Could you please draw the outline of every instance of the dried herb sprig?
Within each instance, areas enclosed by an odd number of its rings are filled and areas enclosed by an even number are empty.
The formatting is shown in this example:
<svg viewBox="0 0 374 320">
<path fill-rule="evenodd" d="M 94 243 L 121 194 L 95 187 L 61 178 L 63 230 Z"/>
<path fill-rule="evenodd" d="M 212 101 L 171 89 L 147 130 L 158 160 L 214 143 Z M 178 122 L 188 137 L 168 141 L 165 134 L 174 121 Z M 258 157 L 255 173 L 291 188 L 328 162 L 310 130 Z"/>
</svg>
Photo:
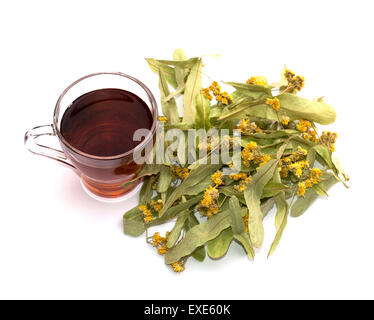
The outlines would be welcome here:
<svg viewBox="0 0 374 320">
<path fill-rule="evenodd" d="M 199 145 L 199 151 L 207 152 L 207 160 L 224 145 L 232 151 L 236 142 L 241 146 L 240 158 L 242 165 L 239 171 L 228 174 L 234 163 L 203 164 L 198 161 L 188 166 L 177 159 L 174 163 L 146 164 L 137 177 L 145 179 L 140 194 L 140 204 L 124 214 L 124 233 L 138 237 L 151 227 L 174 221 L 174 227 L 163 237 L 157 232 L 147 239 L 165 258 L 165 262 L 176 272 L 184 271 L 187 258 L 192 257 L 200 261 L 204 260 L 207 252 L 210 257 L 216 259 L 225 255 L 232 241 L 236 241 L 242 245 L 249 258 L 254 259 L 254 248 L 261 247 L 264 237 L 263 218 L 276 205 L 275 219 L 276 235 L 268 254 L 272 254 L 278 245 L 286 225 L 289 214 L 294 217 L 301 216 L 319 196 L 325 196 L 330 187 L 339 181 L 345 185 L 349 178 L 334 155 L 337 134 L 325 131 L 319 136 L 315 123 L 326 125 L 335 121 L 336 115 L 335 110 L 320 98 L 314 101 L 296 95 L 305 84 L 304 78 L 285 68 L 279 85 L 269 85 L 265 77 L 251 77 L 244 83 L 226 82 L 235 89 L 231 94 L 221 90 L 221 86 L 216 81 L 206 88 L 202 88 L 202 58 L 187 59 L 182 49 L 174 51 L 173 60 L 146 59 L 152 70 L 158 73 L 163 115 L 160 119 L 166 128 L 191 129 L 237 129 L 242 133 L 240 138 L 230 135 L 221 140 L 208 139 L 204 145 Z M 176 96 L 183 96 L 183 117 L 179 115 Z"/>
</svg>

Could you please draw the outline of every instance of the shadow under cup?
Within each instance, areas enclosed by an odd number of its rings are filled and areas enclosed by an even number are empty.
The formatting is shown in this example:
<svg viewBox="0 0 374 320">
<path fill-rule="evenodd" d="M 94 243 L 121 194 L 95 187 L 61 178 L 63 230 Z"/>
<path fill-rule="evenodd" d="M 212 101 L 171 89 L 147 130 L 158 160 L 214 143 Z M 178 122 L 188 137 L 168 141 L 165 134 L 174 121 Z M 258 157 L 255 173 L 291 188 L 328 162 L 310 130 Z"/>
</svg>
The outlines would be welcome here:
<svg viewBox="0 0 374 320">
<path fill-rule="evenodd" d="M 140 179 L 135 180 L 144 163 L 144 159 L 152 149 L 154 143 L 158 114 L 156 101 L 148 88 L 140 81 L 128 75 L 117 72 L 102 72 L 88 75 L 77 80 L 64 90 L 57 102 L 54 112 L 52 125 L 39 126 L 28 131 L 25 136 L 25 144 L 31 152 L 53 159 L 71 168 L 80 176 L 83 189 L 91 196 L 98 200 L 113 202 L 121 201 L 131 195 L 133 190 L 137 190 L 142 180 Z M 89 92 L 107 88 L 124 90 L 133 94 L 140 98 L 148 108 L 152 117 L 151 127 L 146 129 L 145 134 L 133 149 L 120 154 L 105 156 L 89 154 L 73 146 L 61 132 L 61 125 L 65 112 L 72 104 L 77 99 Z M 62 151 L 36 142 L 38 138 L 45 135 L 56 136 L 61 146 Z"/>
</svg>

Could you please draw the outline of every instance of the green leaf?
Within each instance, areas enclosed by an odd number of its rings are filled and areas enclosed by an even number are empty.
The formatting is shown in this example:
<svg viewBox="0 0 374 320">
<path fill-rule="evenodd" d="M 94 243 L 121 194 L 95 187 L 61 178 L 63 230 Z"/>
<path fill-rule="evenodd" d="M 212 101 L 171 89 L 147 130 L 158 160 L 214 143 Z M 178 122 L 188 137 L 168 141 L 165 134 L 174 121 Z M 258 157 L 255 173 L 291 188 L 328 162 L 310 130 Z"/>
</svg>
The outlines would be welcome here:
<svg viewBox="0 0 374 320">
<path fill-rule="evenodd" d="M 238 199 L 234 196 L 229 199 L 229 205 L 231 216 L 231 225 L 233 233 L 234 238 L 242 244 L 249 258 L 253 259 L 255 254 L 248 234 L 245 230 L 245 225 L 241 213 L 241 208 Z"/>
<path fill-rule="evenodd" d="M 334 122 L 336 118 L 336 112 L 331 105 L 321 102 L 313 101 L 293 94 L 287 93 L 278 96 L 280 103 L 280 112 L 284 111 L 289 116 L 291 120 L 300 119 L 305 119 L 325 125 L 330 124 Z M 274 116 L 272 120 L 277 120 Z"/>
<path fill-rule="evenodd" d="M 316 157 L 316 150 L 314 148 L 310 148 L 308 152 L 306 160 L 308 161 L 311 168 L 315 167 L 314 166 L 315 161 Z"/>
<path fill-rule="evenodd" d="M 338 174 L 341 173 L 345 181 L 347 181 L 349 180 L 349 176 L 348 175 L 343 168 L 339 160 L 335 155 L 336 154 L 332 154 L 331 159 L 333 164 L 336 169 Z"/>
<path fill-rule="evenodd" d="M 251 96 L 254 93 L 259 93 L 271 96 L 271 92 L 272 86 L 264 85 L 247 84 L 234 82 L 225 82 L 225 84 L 233 86 L 233 87 L 241 93 Z M 253 95 L 253 96 L 256 100 L 259 96 Z"/>
<path fill-rule="evenodd" d="M 180 260 L 180 258 L 184 257 L 191 254 L 197 248 L 203 245 L 208 241 L 215 238 L 225 229 L 229 227 L 231 222 L 230 215 L 230 210 L 225 211 L 221 212 L 204 222 L 191 228 L 186 234 L 184 238 L 175 246 L 169 250 L 165 255 L 165 263 L 170 264 Z"/>
<path fill-rule="evenodd" d="M 225 255 L 228 250 L 233 238 L 233 234 L 232 229 L 231 227 L 224 229 L 217 237 L 207 242 L 207 252 L 210 258 L 216 259 L 220 258 Z"/>
<path fill-rule="evenodd" d="M 185 222 L 188 217 L 188 214 L 185 214 L 189 211 L 184 211 L 186 212 L 179 214 L 176 222 L 168 237 L 167 246 L 169 248 L 173 247 L 178 239 L 179 239 L 181 232 L 184 226 Z"/>
<path fill-rule="evenodd" d="M 270 181 L 265 185 L 261 198 L 263 198 L 272 197 L 278 194 L 282 191 L 288 189 L 289 187 L 279 182 Z"/>
<path fill-rule="evenodd" d="M 201 180 L 198 184 L 192 185 L 189 187 L 185 189 L 184 194 L 187 195 L 196 195 L 202 192 L 206 189 L 211 185 L 213 185 L 213 183 L 210 176 L 205 177 L 207 178 Z"/>
<path fill-rule="evenodd" d="M 201 92 L 196 95 L 196 108 L 195 127 L 196 129 L 200 129 L 202 128 L 208 131 L 210 128 L 210 102 Z"/>
<path fill-rule="evenodd" d="M 184 91 L 185 83 L 185 78 L 188 73 L 188 72 L 187 68 L 179 65 L 176 65 L 175 68 L 175 73 L 176 79 L 178 86 L 177 90 L 179 90 L 183 88 Z M 185 52 L 181 49 L 176 49 L 173 54 L 173 59 L 176 61 L 183 61 L 187 60 L 187 58 Z"/>
<path fill-rule="evenodd" d="M 160 218 L 166 212 L 175 201 L 185 194 L 186 190 L 193 186 L 197 184 L 208 176 L 212 174 L 222 166 L 221 164 L 199 164 L 196 169 L 192 170 L 186 178 L 182 181 L 180 185 L 175 188 L 173 192 L 168 198 L 164 205 L 162 210 L 160 213 Z"/>
<path fill-rule="evenodd" d="M 274 252 L 278 245 L 281 239 L 284 230 L 287 224 L 289 205 L 285 197 L 285 193 L 286 192 L 282 191 L 274 197 L 276 202 L 277 210 L 275 218 L 275 223 L 277 232 L 276 233 L 275 237 L 268 254 L 268 257 Z M 279 183 L 281 180 L 280 176 L 278 171 L 276 171 L 274 175 L 274 181 Z"/>
<path fill-rule="evenodd" d="M 166 192 L 169 188 L 171 184 L 172 177 L 172 173 L 170 168 L 171 167 L 164 165 L 161 167 L 160 174 L 157 185 L 157 191 L 158 193 L 162 193 Z"/>
<path fill-rule="evenodd" d="M 160 164 L 145 164 L 142 169 L 138 174 L 135 179 L 129 181 L 123 184 L 122 186 L 125 187 L 130 185 L 134 182 L 143 177 L 148 176 L 155 175 L 159 173 L 161 169 L 162 165 Z"/>
<path fill-rule="evenodd" d="M 144 204 L 150 201 L 152 197 L 153 193 L 152 185 L 154 181 L 153 177 L 149 176 L 148 176 L 144 178 L 144 181 L 139 194 L 139 202 L 140 204 Z"/>
<path fill-rule="evenodd" d="M 166 79 L 166 78 L 163 73 L 162 69 L 160 69 L 159 72 L 159 85 L 161 97 L 161 103 L 163 114 L 167 117 L 170 124 L 174 124 L 179 123 L 179 117 L 178 108 L 176 102 L 174 98 L 171 98 L 167 101 L 164 99 L 170 95 L 170 93 Z"/>
<path fill-rule="evenodd" d="M 123 221 L 124 233 L 131 236 L 139 236 L 144 233 L 146 228 L 145 227 L 143 217 L 143 213 L 139 210 L 138 205 L 125 213 L 123 217 Z"/>
<path fill-rule="evenodd" d="M 196 114 L 196 95 L 201 91 L 202 87 L 201 73 L 202 63 L 201 59 L 198 59 L 192 67 L 190 72 L 187 78 L 183 99 L 183 122 L 194 122 Z"/>
<path fill-rule="evenodd" d="M 188 209 L 193 206 L 201 200 L 201 195 L 190 198 L 186 202 L 182 202 L 171 207 L 167 210 L 161 218 L 157 217 L 151 222 L 147 224 L 147 226 L 152 227 L 166 222 L 169 221 L 174 218 L 182 212 L 187 209 Z"/>
<path fill-rule="evenodd" d="M 306 192 L 305 197 L 299 197 L 292 206 L 291 211 L 291 216 L 293 217 L 297 217 L 302 215 L 318 197 L 318 195 L 313 188 L 306 190 Z M 333 175 L 329 174 L 327 179 L 323 181 L 322 181 L 318 184 L 326 191 L 338 181 Z"/>
<path fill-rule="evenodd" d="M 153 71 L 157 73 L 161 70 L 161 71 L 165 77 L 166 81 L 174 88 L 177 88 L 177 84 L 175 76 L 175 69 L 163 63 L 160 63 L 157 59 L 147 58 L 145 59 L 152 70 Z"/>
<path fill-rule="evenodd" d="M 321 145 L 315 145 L 312 149 L 318 154 L 330 169 L 334 169 L 334 166 L 331 159 L 331 153 L 325 146 Z"/>
<path fill-rule="evenodd" d="M 206 254 L 204 245 L 201 246 L 195 249 L 191 255 L 193 258 L 201 262 L 204 261 Z M 188 217 L 188 219 L 187 219 L 184 227 L 187 233 L 192 227 L 193 227 L 199 224 L 199 222 L 193 213 L 191 213 Z"/>
<path fill-rule="evenodd" d="M 257 173 L 253 176 L 252 183 L 247 186 L 244 192 L 245 200 L 248 208 L 249 216 L 249 223 L 250 238 L 252 243 L 254 247 L 261 247 L 264 237 L 264 228 L 262 223 L 263 215 L 261 211 L 260 204 L 260 199 L 264 188 L 268 181 L 272 178 L 277 165 L 277 160 L 273 159 L 258 169 Z"/>
</svg>

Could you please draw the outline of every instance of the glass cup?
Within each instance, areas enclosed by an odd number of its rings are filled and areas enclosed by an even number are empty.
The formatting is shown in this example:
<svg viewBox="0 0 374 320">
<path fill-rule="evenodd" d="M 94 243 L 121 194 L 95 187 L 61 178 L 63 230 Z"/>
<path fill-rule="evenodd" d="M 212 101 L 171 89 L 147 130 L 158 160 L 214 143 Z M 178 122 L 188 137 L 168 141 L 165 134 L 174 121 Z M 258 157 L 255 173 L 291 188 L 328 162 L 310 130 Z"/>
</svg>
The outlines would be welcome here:
<svg viewBox="0 0 374 320">
<path fill-rule="evenodd" d="M 117 202 L 126 199 L 138 190 L 142 181 L 138 179 L 132 183 L 128 183 L 136 178 L 143 166 L 136 157 L 146 157 L 147 150 L 151 150 L 150 145 L 153 145 L 157 125 L 158 113 L 156 101 L 150 90 L 140 81 L 128 75 L 118 72 L 101 72 L 85 76 L 75 81 L 64 90 L 57 101 L 54 111 L 52 124 L 35 127 L 25 133 L 25 145 L 32 153 L 53 159 L 75 171 L 80 176 L 82 188 L 92 197 L 98 200 L 109 202 Z M 112 156 L 97 156 L 85 153 L 75 148 L 65 140 L 61 133 L 61 121 L 64 113 L 74 100 L 88 92 L 106 88 L 118 88 L 134 93 L 144 101 L 152 114 L 153 120 L 150 131 L 135 148 L 125 153 Z M 62 151 L 41 143 L 39 139 L 44 136 L 55 136 L 59 141 Z"/>
</svg>

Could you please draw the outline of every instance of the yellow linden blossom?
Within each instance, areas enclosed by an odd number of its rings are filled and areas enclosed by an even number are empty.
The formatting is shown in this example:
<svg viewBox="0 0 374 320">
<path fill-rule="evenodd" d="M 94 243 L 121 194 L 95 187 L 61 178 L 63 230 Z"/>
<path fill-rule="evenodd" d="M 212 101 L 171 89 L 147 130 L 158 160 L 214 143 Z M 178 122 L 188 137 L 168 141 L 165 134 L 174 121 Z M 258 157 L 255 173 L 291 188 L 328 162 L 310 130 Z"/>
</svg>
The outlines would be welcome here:
<svg viewBox="0 0 374 320">
<path fill-rule="evenodd" d="M 206 97 L 210 100 L 214 99 L 213 98 L 213 97 L 210 93 L 210 92 L 209 88 L 206 88 L 202 90 L 202 92 L 205 96 Z"/>
<path fill-rule="evenodd" d="M 296 161 L 301 160 L 305 158 L 308 152 L 306 149 L 299 147 L 298 147 L 297 151 L 293 152 L 289 157 L 289 160 L 292 161 Z"/>
<path fill-rule="evenodd" d="M 268 99 L 266 100 L 266 104 L 271 106 L 274 110 L 278 111 L 280 108 L 280 103 L 278 99 L 279 98 L 274 97 L 273 99 Z"/>
<path fill-rule="evenodd" d="M 147 206 L 145 205 L 141 205 L 137 208 L 140 208 L 138 209 L 144 212 L 146 209 L 147 211 Z"/>
<path fill-rule="evenodd" d="M 287 116 L 282 116 L 281 121 L 281 122 L 283 126 L 288 126 L 289 122 L 290 122 L 290 118 Z"/>
<path fill-rule="evenodd" d="M 184 168 L 173 165 L 171 167 L 172 173 L 179 177 L 179 178 L 183 180 L 184 179 L 188 176 L 189 172 L 189 170 L 188 168 Z"/>
<path fill-rule="evenodd" d="M 281 178 L 286 178 L 288 175 L 288 171 L 286 166 L 282 166 L 280 170 L 280 174 Z"/>
<path fill-rule="evenodd" d="M 151 201 L 150 206 L 153 207 L 153 208 L 156 212 L 160 212 L 162 210 L 163 206 L 163 201 L 160 199 L 156 201 L 152 200 Z"/>
<path fill-rule="evenodd" d="M 319 143 L 323 144 L 324 145 L 333 152 L 335 151 L 335 145 L 334 145 L 336 141 L 338 136 L 337 133 L 333 133 L 329 131 L 323 131 L 323 132 L 319 139 Z"/>
<path fill-rule="evenodd" d="M 168 118 L 165 116 L 159 116 L 159 121 L 164 122 L 164 123 L 167 122 Z"/>
<path fill-rule="evenodd" d="M 211 176 L 211 180 L 217 185 L 215 186 L 218 186 L 222 184 L 223 184 L 222 177 L 223 177 L 223 173 L 221 171 L 217 171 Z"/>
<path fill-rule="evenodd" d="M 308 179 L 304 181 L 306 188 L 309 188 L 313 186 L 311 185 L 315 184 L 311 181 L 313 180 Z"/>
<path fill-rule="evenodd" d="M 248 224 L 249 218 L 249 213 L 247 212 L 245 216 L 242 218 L 245 226 L 245 230 L 248 234 L 249 230 Z"/>
<path fill-rule="evenodd" d="M 295 73 L 294 73 L 288 69 L 286 69 L 284 75 L 286 79 L 288 82 L 292 80 L 293 78 L 294 76 L 295 78 Z"/>
<path fill-rule="evenodd" d="M 305 81 L 304 77 L 298 75 L 296 76 L 294 75 L 296 74 L 286 68 L 284 75 L 288 83 L 289 91 L 291 92 L 300 91 L 303 87 L 305 83 Z"/>
<path fill-rule="evenodd" d="M 252 182 L 252 176 L 249 176 L 243 180 L 242 179 L 239 183 L 239 185 L 235 185 L 234 188 L 236 190 L 240 192 L 245 192 L 243 191 L 247 188 L 245 187 Z"/>
<path fill-rule="evenodd" d="M 164 255 L 167 251 L 168 249 L 166 244 L 163 245 L 159 247 L 158 248 L 158 252 L 160 255 Z"/>
<path fill-rule="evenodd" d="M 246 179 L 247 177 L 246 173 L 240 173 L 236 174 L 231 174 L 230 173 L 229 178 L 235 181 Z"/>
<path fill-rule="evenodd" d="M 310 179 L 313 184 L 316 184 L 321 180 L 319 179 L 322 174 L 322 171 L 318 168 L 314 168 L 311 170 Z"/>
<path fill-rule="evenodd" d="M 298 188 L 297 195 L 300 196 L 304 197 L 305 195 L 306 190 L 306 186 L 304 182 L 300 182 L 298 185 Z"/>
<path fill-rule="evenodd" d="M 246 166 L 250 166 L 250 162 L 255 159 L 256 155 L 257 152 L 258 154 L 258 150 L 257 143 L 252 141 L 251 141 L 244 147 L 241 153 L 241 156 L 243 160 L 244 165 Z"/>
<path fill-rule="evenodd" d="M 219 193 L 216 187 L 209 186 L 205 191 L 204 194 L 203 198 L 200 203 L 200 205 L 207 208 L 209 207 L 218 199 Z"/>
<path fill-rule="evenodd" d="M 259 167 L 263 166 L 264 165 L 271 160 L 271 156 L 269 155 L 263 155 L 265 156 L 261 156 L 259 159 L 260 163 L 259 162 Z"/>
<path fill-rule="evenodd" d="M 232 102 L 233 101 L 232 96 L 227 93 L 226 91 L 222 92 L 221 93 L 221 88 L 217 82 L 215 81 L 213 81 L 211 85 L 207 88 L 203 89 L 202 92 L 209 100 L 212 100 L 213 98 L 212 94 L 215 96 L 216 100 L 226 105 Z"/>
<path fill-rule="evenodd" d="M 153 220 L 153 216 L 151 212 L 148 208 L 148 207 L 144 205 L 141 205 L 137 208 L 142 211 L 143 215 L 144 222 L 146 222 L 147 223 L 152 221 Z"/>
<path fill-rule="evenodd" d="M 172 263 L 171 266 L 173 269 L 173 271 L 178 273 L 183 271 L 185 270 L 185 266 L 181 264 L 179 263 L 181 262 L 174 262 L 176 263 Z"/>
<path fill-rule="evenodd" d="M 207 217 L 210 218 L 218 213 L 218 209 L 219 211 L 218 207 L 214 206 L 209 208 L 208 209 L 206 212 Z"/>
<path fill-rule="evenodd" d="M 165 244 L 167 241 L 168 240 L 164 237 L 160 236 L 159 232 L 156 232 L 153 236 L 152 238 L 152 242 L 153 246 L 157 247 L 162 244 Z"/>
<path fill-rule="evenodd" d="M 263 85 L 267 85 L 268 83 L 267 79 L 265 77 L 261 76 L 253 77 L 253 76 L 249 78 L 246 82 L 248 84 Z"/>
<path fill-rule="evenodd" d="M 303 172 L 303 168 L 310 166 L 308 161 L 297 161 L 299 162 L 292 163 L 287 167 L 299 178 L 300 178 Z"/>
<path fill-rule="evenodd" d="M 160 236 L 159 232 L 157 232 L 153 234 L 152 239 L 152 245 L 157 248 L 157 250 L 160 255 L 164 255 L 167 251 L 168 249 L 166 244 L 167 242 L 168 237 L 170 233 L 168 232 L 166 232 L 165 237 Z"/>
<path fill-rule="evenodd" d="M 309 121 L 305 120 L 300 120 L 296 127 L 300 132 L 305 132 L 309 130 L 311 126 L 311 123 Z"/>
<path fill-rule="evenodd" d="M 247 119 L 242 119 L 239 123 L 236 128 L 240 130 L 242 134 L 250 134 L 258 132 L 262 132 L 262 130 L 253 122 L 251 122 Z"/>
</svg>

